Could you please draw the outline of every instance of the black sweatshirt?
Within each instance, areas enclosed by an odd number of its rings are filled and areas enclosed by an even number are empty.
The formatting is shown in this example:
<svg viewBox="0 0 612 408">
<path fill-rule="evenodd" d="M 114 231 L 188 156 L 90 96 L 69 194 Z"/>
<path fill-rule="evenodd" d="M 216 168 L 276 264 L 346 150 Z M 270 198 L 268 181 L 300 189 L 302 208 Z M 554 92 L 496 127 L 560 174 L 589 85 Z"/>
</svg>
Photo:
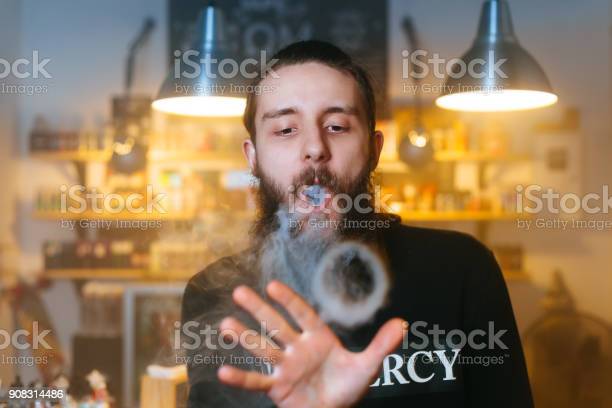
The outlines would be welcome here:
<svg viewBox="0 0 612 408">
<path fill-rule="evenodd" d="M 372 383 L 366 396 L 358 405 L 365 407 L 497 407 L 527 408 L 533 405 L 523 354 L 506 286 L 499 267 L 492 253 L 483 245 L 468 235 L 456 232 L 410 227 L 393 222 L 390 228 L 380 230 L 393 276 L 393 283 L 386 306 L 378 312 L 373 322 L 347 334 L 338 333 L 346 347 L 356 350 L 365 348 L 379 328 L 391 317 L 401 317 L 411 325 L 404 343 L 383 362 L 379 378 Z M 187 285 L 183 300 L 182 323 L 196 319 L 205 311 L 210 323 L 223 317 L 213 312 L 219 306 L 231 307 L 231 290 L 239 283 L 256 284 L 250 273 L 254 260 L 246 252 L 217 261 L 193 277 Z M 220 360 L 205 360 L 202 356 L 217 353 L 200 353 L 200 360 L 193 364 L 195 351 L 188 353 L 192 359 L 188 365 L 190 385 L 189 407 L 224 406 L 272 406 L 267 396 L 231 388 L 220 383 L 214 376 Z M 228 268 L 234 270 L 240 279 L 228 279 L 224 273 Z M 237 316 L 253 325 L 246 313 L 236 310 Z M 243 350 L 230 353 L 248 355 Z M 462 339 L 472 339 L 466 344 L 461 344 Z"/>
</svg>

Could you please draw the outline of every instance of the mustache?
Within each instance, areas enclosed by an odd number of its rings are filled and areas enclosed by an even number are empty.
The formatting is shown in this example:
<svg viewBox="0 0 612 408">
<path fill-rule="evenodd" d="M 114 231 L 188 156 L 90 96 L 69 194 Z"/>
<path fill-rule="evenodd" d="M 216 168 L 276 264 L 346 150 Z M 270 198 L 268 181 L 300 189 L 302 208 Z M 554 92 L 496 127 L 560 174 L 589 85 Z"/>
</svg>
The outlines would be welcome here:
<svg viewBox="0 0 612 408">
<path fill-rule="evenodd" d="M 346 188 L 340 180 L 340 178 L 326 167 L 309 167 L 302 170 L 292 181 L 292 187 L 297 191 L 307 186 L 318 184 L 323 187 L 325 187 L 332 192 L 335 193 L 343 192 Z"/>
<path fill-rule="evenodd" d="M 277 212 L 287 204 L 289 194 L 299 193 L 307 186 L 318 184 L 326 189 L 333 195 L 344 194 L 353 197 L 363 193 L 372 193 L 371 166 L 366 165 L 354 179 L 347 176 L 339 176 L 324 165 L 315 167 L 311 166 L 302 169 L 299 174 L 293 177 L 288 192 L 262 171 L 257 163 L 253 174 L 259 181 L 259 187 L 254 189 L 257 207 L 257 215 L 250 231 L 251 238 L 256 242 L 260 241 L 278 228 L 279 224 L 276 216 Z M 353 214 L 354 210 L 344 215 L 348 218 L 359 218 L 360 214 Z"/>
</svg>

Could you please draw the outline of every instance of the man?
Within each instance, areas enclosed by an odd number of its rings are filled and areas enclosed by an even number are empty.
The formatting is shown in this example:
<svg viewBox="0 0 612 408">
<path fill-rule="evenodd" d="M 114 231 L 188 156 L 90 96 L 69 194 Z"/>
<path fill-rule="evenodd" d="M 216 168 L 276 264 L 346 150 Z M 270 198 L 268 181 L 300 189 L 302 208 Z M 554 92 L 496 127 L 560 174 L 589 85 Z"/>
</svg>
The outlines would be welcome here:
<svg viewBox="0 0 612 408">
<path fill-rule="evenodd" d="M 277 53 L 273 72 L 257 84 L 272 92 L 249 96 L 243 120 L 250 136 L 242 146 L 253 173 L 259 180 L 259 214 L 253 230 L 253 246 L 244 252 L 217 261 L 189 280 L 183 299 L 183 330 L 188 332 L 186 346 L 190 385 L 189 406 L 216 406 L 338 407 L 342 406 L 531 407 L 532 403 L 523 354 L 505 284 L 492 252 L 465 234 L 404 226 L 395 216 L 375 213 L 369 174 L 376 168 L 383 143 L 383 134 L 375 129 L 375 107 L 372 87 L 365 71 L 335 46 L 320 41 L 296 42 Z M 318 264 L 338 242 L 358 242 L 371 249 L 388 271 L 390 289 L 373 318 L 354 326 L 324 319 L 320 311 L 326 303 L 312 279 Z M 331 281 L 330 288 L 351 284 L 360 290 L 374 284 L 358 275 L 349 275 L 344 282 Z M 339 197 L 354 199 L 348 211 L 338 207 Z M 319 200 L 311 199 L 313 188 L 324 197 Z M 186 330 L 186 325 L 197 326 L 196 332 Z"/>
</svg>

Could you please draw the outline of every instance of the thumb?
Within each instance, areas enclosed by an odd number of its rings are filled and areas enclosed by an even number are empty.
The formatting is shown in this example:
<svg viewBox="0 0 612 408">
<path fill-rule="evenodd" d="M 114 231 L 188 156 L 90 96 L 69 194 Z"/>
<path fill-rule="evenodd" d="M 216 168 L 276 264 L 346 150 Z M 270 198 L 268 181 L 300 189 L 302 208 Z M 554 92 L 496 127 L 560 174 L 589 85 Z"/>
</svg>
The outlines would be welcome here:
<svg viewBox="0 0 612 408">
<path fill-rule="evenodd" d="M 386 322 L 379 330 L 369 345 L 362 353 L 363 358 L 367 361 L 367 363 L 378 367 L 381 363 L 385 356 L 389 354 L 397 348 L 403 339 L 404 332 L 407 328 L 407 324 L 403 319 L 397 318 L 393 318 Z"/>
</svg>

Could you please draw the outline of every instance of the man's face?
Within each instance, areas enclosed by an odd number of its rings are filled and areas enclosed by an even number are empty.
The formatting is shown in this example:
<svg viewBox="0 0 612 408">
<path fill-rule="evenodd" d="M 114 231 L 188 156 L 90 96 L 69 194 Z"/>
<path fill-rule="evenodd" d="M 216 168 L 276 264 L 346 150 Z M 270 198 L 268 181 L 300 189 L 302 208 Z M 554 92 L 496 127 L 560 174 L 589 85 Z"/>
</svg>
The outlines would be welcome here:
<svg viewBox="0 0 612 408">
<path fill-rule="evenodd" d="M 255 116 L 256 146 L 248 139 L 244 144 L 244 151 L 252 170 L 265 181 L 271 182 L 282 196 L 278 198 L 287 204 L 293 191 L 297 188 L 296 205 L 300 207 L 311 206 L 307 200 L 301 200 L 300 187 L 294 185 L 296 181 L 308 179 L 310 183 L 326 185 L 317 175 L 319 170 L 324 175 L 332 176 L 346 185 L 357 180 L 369 166 L 376 166 L 382 145 L 382 135 L 379 131 L 372 135 L 368 134 L 365 108 L 356 82 L 350 75 L 322 64 L 313 62 L 286 66 L 277 70 L 278 78 L 267 77 L 261 84 L 275 90 L 258 96 Z M 334 219 L 334 212 L 329 198 L 325 203 L 329 216 Z M 305 178 L 305 174 L 316 175 Z M 321 209 L 314 208 L 315 212 Z"/>
</svg>

